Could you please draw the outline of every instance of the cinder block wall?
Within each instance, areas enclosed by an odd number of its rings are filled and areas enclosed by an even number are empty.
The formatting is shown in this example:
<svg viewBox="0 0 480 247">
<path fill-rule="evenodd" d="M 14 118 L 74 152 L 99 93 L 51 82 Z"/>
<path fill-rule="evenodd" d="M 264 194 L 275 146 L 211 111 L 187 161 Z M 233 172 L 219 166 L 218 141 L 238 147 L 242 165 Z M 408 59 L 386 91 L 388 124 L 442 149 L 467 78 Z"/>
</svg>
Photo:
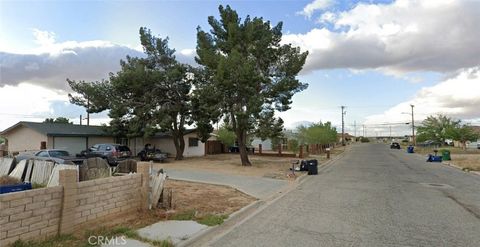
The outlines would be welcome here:
<svg viewBox="0 0 480 247">
<path fill-rule="evenodd" d="M 77 170 L 60 170 L 60 186 L 5 194 L 0 194 L 0 247 L 7 246 L 19 239 L 25 240 L 40 239 L 59 234 L 68 234 L 94 227 L 109 226 L 114 225 L 137 216 L 134 212 L 148 207 L 148 172 L 149 168 L 148 164 L 139 164 L 137 168 L 137 174 L 105 178 L 77 183 Z"/>
<path fill-rule="evenodd" d="M 55 187 L 38 189 L 0 195 L 0 246 L 6 246 L 14 242 L 20 238 L 24 239 L 43 238 L 57 234 L 58 232 L 62 206 L 63 186 L 57 186 Z"/>
<path fill-rule="evenodd" d="M 138 174 L 126 176 L 106 178 L 82 182 L 78 183 L 78 188 L 76 197 L 75 212 L 75 229 L 80 229 L 89 225 L 97 225 L 99 223 L 105 226 L 117 224 L 121 221 L 127 220 L 131 217 L 135 217 L 135 213 L 141 206 L 141 188 L 142 176 Z"/>
</svg>

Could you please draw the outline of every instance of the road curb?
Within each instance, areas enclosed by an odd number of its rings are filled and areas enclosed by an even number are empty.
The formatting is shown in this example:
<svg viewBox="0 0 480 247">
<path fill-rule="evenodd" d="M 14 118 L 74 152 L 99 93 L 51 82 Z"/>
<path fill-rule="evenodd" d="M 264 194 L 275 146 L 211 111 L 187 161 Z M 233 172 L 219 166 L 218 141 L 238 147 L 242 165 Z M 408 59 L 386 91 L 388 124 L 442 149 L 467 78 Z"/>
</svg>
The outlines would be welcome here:
<svg viewBox="0 0 480 247">
<path fill-rule="evenodd" d="M 446 162 L 442 162 L 441 164 L 445 165 L 445 166 L 457 169 L 467 173 L 470 173 L 475 175 L 480 176 L 480 172 L 479 171 L 465 170 L 463 168 L 453 164 L 454 163 Z"/>
<path fill-rule="evenodd" d="M 269 206 L 282 198 L 312 177 L 308 175 L 302 175 L 296 179 L 292 185 L 288 186 L 284 189 L 278 191 L 271 196 L 265 199 L 259 200 L 248 205 L 231 215 L 223 224 L 203 230 L 193 236 L 187 240 L 181 242 L 176 245 L 181 247 L 192 246 L 207 246 L 224 236 L 238 227 L 246 221 L 263 211 Z M 334 162 L 343 157 L 346 151 L 325 162 L 320 166 L 320 170 L 323 170 L 329 167 Z"/>
<path fill-rule="evenodd" d="M 265 204 L 265 201 L 258 200 L 248 205 L 233 213 L 226 219 L 222 225 L 213 226 L 200 231 L 192 236 L 188 239 L 181 242 L 175 245 L 178 247 L 194 246 L 192 245 L 197 242 L 208 235 L 208 234 L 212 234 L 216 231 L 221 231 L 222 229 L 221 228 L 228 224 L 235 224 L 235 222 L 234 221 L 245 215 L 248 215 L 250 210 L 255 210 Z"/>
</svg>

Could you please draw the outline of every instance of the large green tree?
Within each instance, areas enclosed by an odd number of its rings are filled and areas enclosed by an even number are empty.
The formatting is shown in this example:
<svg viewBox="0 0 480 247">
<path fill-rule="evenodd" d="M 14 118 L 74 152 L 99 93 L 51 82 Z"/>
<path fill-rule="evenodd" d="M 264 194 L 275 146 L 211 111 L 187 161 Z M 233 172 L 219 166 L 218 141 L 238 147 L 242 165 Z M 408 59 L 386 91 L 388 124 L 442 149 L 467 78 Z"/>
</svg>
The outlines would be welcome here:
<svg viewBox="0 0 480 247">
<path fill-rule="evenodd" d="M 67 81 L 70 87 L 74 92 L 69 94 L 68 95 L 70 102 L 77 105 L 81 106 L 85 108 L 87 113 L 87 125 L 89 125 L 90 115 L 92 113 L 98 113 L 108 109 L 109 101 L 109 95 L 111 91 L 109 82 L 104 80 L 91 82 L 71 80 L 67 78 Z"/>
<path fill-rule="evenodd" d="M 330 122 L 323 123 L 319 122 L 306 126 L 299 126 L 297 129 L 297 137 L 301 144 L 329 144 L 337 142 L 337 133 L 336 128 L 332 126 Z"/>
<path fill-rule="evenodd" d="M 177 61 L 174 54 L 175 50 L 168 47 L 168 38 L 163 39 L 152 35 L 149 29 L 142 27 L 139 32 L 141 41 L 146 57 L 140 58 L 127 56 L 125 60 L 120 61 L 121 69 L 116 73 L 110 73 L 109 81 L 102 81 L 102 83 L 89 83 L 70 81 L 71 87 L 80 96 L 76 98 L 71 97 L 71 102 L 80 105 L 88 103 L 92 112 L 98 110 L 108 109 L 111 120 L 109 130 L 118 137 L 152 136 L 158 130 L 168 131 L 171 135 L 176 149 L 176 159 L 182 159 L 185 146 L 184 137 L 186 130 L 186 126 L 194 124 L 192 97 L 191 93 L 195 75 L 199 70 Z M 97 97 L 108 98 L 107 103 L 97 98 Z M 208 130 L 200 121 L 200 126 Z M 197 113 L 198 117 L 206 114 Z M 95 106 L 92 110 L 92 102 Z M 200 74 L 197 78 L 202 78 Z"/>
<path fill-rule="evenodd" d="M 433 140 L 443 145 L 446 139 L 450 139 L 458 141 L 462 144 L 462 148 L 466 148 L 466 141 L 473 141 L 478 140 L 479 136 L 470 126 L 466 124 L 462 124 L 461 120 L 455 120 L 450 117 L 440 114 L 436 116 L 430 116 L 422 122 L 422 126 L 418 127 L 417 133 L 420 140 Z"/>
<path fill-rule="evenodd" d="M 257 17 L 253 18 L 247 17 L 242 21 L 237 12 L 228 6 L 219 6 L 220 19 L 210 16 L 207 21 L 211 27 L 211 32 L 205 32 L 198 26 L 197 31 L 197 55 L 196 60 L 205 70 L 206 76 L 204 82 L 197 82 L 197 95 L 203 95 L 199 99 L 202 105 L 213 106 L 218 113 L 218 118 L 222 118 L 231 125 L 238 141 L 242 165 L 251 165 L 246 151 L 247 133 L 257 132 L 260 127 L 275 128 L 282 124 L 281 120 L 274 117 L 274 111 L 288 111 L 292 95 L 307 88 L 307 84 L 302 83 L 296 78 L 305 63 L 307 52 L 302 53 L 298 47 L 293 47 L 288 44 L 281 44 L 282 32 L 282 22 L 272 27 L 270 22 Z M 279 133 L 274 131 L 262 131 L 262 133 Z"/>
<path fill-rule="evenodd" d="M 417 136 L 418 136 L 417 140 L 422 141 L 427 140 L 431 140 L 439 143 L 444 144 L 446 139 L 452 139 L 451 130 L 457 128 L 460 123 L 460 120 L 454 120 L 450 117 L 440 114 L 436 116 L 428 116 L 422 123 L 422 125 L 417 128 Z"/>
<path fill-rule="evenodd" d="M 454 140 L 459 141 L 461 144 L 463 149 L 466 149 L 466 142 L 469 141 L 476 141 L 479 137 L 479 135 L 475 132 L 471 126 L 464 124 L 465 125 L 460 124 L 454 128 L 448 130 L 447 132 L 449 137 Z"/>
</svg>

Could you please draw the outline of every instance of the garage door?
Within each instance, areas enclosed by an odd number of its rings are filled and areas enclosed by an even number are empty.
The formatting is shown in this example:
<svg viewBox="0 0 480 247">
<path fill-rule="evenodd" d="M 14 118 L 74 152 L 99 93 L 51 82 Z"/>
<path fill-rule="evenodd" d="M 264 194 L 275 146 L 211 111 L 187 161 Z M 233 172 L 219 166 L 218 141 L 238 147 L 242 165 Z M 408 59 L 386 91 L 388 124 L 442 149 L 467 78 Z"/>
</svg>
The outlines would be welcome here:
<svg viewBox="0 0 480 247">
<path fill-rule="evenodd" d="M 85 137 L 54 137 L 54 148 L 67 150 L 71 155 L 79 154 L 81 151 L 86 149 L 87 138 Z"/>
</svg>

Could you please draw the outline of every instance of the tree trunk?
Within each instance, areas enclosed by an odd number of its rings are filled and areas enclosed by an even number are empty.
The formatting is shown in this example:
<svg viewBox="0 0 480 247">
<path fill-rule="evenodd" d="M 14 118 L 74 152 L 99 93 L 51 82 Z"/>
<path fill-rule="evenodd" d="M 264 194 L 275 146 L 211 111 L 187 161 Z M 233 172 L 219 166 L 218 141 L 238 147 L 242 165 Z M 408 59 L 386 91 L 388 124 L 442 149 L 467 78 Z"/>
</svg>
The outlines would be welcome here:
<svg viewBox="0 0 480 247">
<path fill-rule="evenodd" d="M 175 146 L 176 152 L 175 160 L 181 160 L 184 158 L 183 156 L 185 145 L 184 138 L 183 140 L 183 135 L 176 133 L 174 133 L 173 136 L 173 141 Z"/>
<path fill-rule="evenodd" d="M 248 155 L 248 153 L 246 149 L 246 131 L 244 130 L 239 130 L 237 133 L 238 142 L 239 146 L 240 158 L 241 158 L 242 166 L 250 166 L 252 165 L 249 160 Z"/>
</svg>

